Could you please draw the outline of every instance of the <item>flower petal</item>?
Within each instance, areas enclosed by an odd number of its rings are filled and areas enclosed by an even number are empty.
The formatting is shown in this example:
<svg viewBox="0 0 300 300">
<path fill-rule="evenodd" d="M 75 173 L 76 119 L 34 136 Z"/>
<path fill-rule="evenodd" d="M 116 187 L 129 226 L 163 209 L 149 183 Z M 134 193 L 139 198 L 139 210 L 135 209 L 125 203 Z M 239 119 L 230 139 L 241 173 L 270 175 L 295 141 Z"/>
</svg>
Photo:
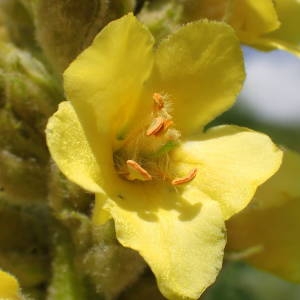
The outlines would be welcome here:
<svg viewBox="0 0 300 300">
<path fill-rule="evenodd" d="M 64 73 L 65 89 L 68 98 L 72 103 L 78 116 L 97 159 L 103 155 L 103 145 L 109 147 L 116 137 L 122 140 L 124 132 L 130 125 L 131 120 L 138 107 L 141 94 L 143 90 L 143 84 L 148 77 L 152 69 L 153 61 L 153 39 L 150 33 L 131 13 L 121 18 L 108 24 L 97 36 L 90 47 L 84 51 L 75 59 Z M 101 140 L 105 135 L 105 141 Z M 148 99 L 151 104 L 152 99 Z"/>
<path fill-rule="evenodd" d="M 101 173 L 94 156 L 91 150 L 77 116 L 70 102 L 62 102 L 59 107 L 58 111 L 49 119 L 46 131 L 47 139 L 47 143 L 52 157 L 60 169 L 64 174 L 68 178 L 85 189 L 94 192 L 102 192 L 100 185 L 102 180 Z"/>
<path fill-rule="evenodd" d="M 286 151 L 283 159 L 283 163 L 279 171 L 263 185 L 258 190 L 254 198 L 249 207 L 239 214 L 233 217 L 228 223 L 228 251 L 242 251 L 245 249 L 253 247 L 260 247 L 261 251 L 244 258 L 255 266 L 269 271 L 281 276 L 289 280 L 300 282 L 300 271 L 299 267 L 300 255 L 300 187 L 299 183 L 300 173 L 300 155 L 291 151 Z"/>
<path fill-rule="evenodd" d="M 236 97 L 239 92 L 245 76 L 242 55 L 239 43 L 232 29 L 224 23 L 211 22 L 203 20 L 185 25 L 167 39 L 161 42 L 156 53 L 156 70 L 153 77 L 155 87 L 157 92 L 167 93 L 173 101 L 173 114 L 176 125 L 184 134 L 189 134 L 194 132 L 231 106 L 234 102 Z"/>
<path fill-rule="evenodd" d="M 181 147 L 175 150 L 171 158 L 174 162 L 175 170 L 180 177 L 189 173 L 191 169 L 197 167 L 198 170 L 196 178 L 190 183 L 212 198 L 220 203 L 225 219 L 229 218 L 234 214 L 245 208 L 253 196 L 257 187 L 264 182 L 277 171 L 281 162 L 282 153 L 272 142 L 266 135 L 243 128 L 235 126 L 219 126 L 211 129 L 206 133 L 201 136 L 199 141 L 193 141 L 184 143 Z"/>
<path fill-rule="evenodd" d="M 281 27 L 277 30 L 269 34 L 265 35 L 255 43 L 259 45 L 259 46 L 275 48 L 288 51 L 300 57 L 300 36 L 299 32 L 300 24 L 300 0 L 276 0 L 275 2 L 278 15 L 281 22 Z"/>
<path fill-rule="evenodd" d="M 20 288 L 18 283 L 15 277 L 1 270 L 0 271 L 0 299 L 15 300 L 21 300 Z"/>
<path fill-rule="evenodd" d="M 270 32 L 278 28 L 280 25 L 276 11 L 272 0 L 257 1 L 249 0 L 234 0 L 230 5 L 230 10 L 228 14 L 228 19 L 225 20 L 236 30 L 239 37 L 244 43 L 249 43 L 255 39 L 263 34 Z"/>
<path fill-rule="evenodd" d="M 160 186 L 152 186 L 148 187 L 141 185 L 140 189 L 134 189 L 131 194 L 121 197 L 124 198 L 107 201 L 106 208 L 115 220 L 117 238 L 123 246 L 131 248 L 138 251 L 150 266 L 156 276 L 160 290 L 169 299 L 197 299 L 208 286 L 213 283 L 221 267 L 225 242 L 223 217 L 217 202 L 213 201 L 196 189 L 187 189 L 181 196 L 172 189 Z"/>
</svg>

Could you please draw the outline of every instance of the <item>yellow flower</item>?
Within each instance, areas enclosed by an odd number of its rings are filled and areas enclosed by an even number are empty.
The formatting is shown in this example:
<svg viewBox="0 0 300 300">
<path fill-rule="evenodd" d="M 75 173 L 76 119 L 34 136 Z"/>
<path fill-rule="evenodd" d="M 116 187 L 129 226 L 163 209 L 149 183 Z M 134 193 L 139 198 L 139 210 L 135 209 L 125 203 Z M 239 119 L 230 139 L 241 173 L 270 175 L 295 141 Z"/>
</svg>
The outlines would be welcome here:
<svg viewBox="0 0 300 300">
<path fill-rule="evenodd" d="M 0 270 L 0 299 L 7 300 L 21 300 L 22 298 L 20 292 L 20 288 L 18 283 L 14 276 L 10 275 L 10 274 Z"/>
<path fill-rule="evenodd" d="M 299 240 L 300 232 L 300 186 L 299 182 L 300 174 L 300 155 L 295 152 L 286 150 L 284 154 L 283 162 L 281 167 L 277 173 L 263 185 L 259 188 L 251 204 L 242 212 L 231 219 L 227 224 L 228 234 L 228 242 L 227 247 L 228 251 L 243 251 L 255 247 L 260 250 L 246 258 L 252 265 L 267 270 L 292 281 L 300 282 L 300 270 L 299 266 L 300 258 L 300 244 Z"/>
<path fill-rule="evenodd" d="M 247 0 L 205 0 L 201 1 L 187 0 L 185 6 L 185 18 L 188 20 L 192 19 L 207 18 L 226 22 L 232 26 L 236 31 L 238 36 L 243 43 L 260 48 L 269 49 L 280 49 L 288 51 L 296 55 L 300 56 L 300 0 L 263 0 L 259 1 Z"/>
<path fill-rule="evenodd" d="M 257 187 L 270 177 L 280 167 L 281 153 L 266 135 L 235 126 L 218 126 L 204 133 L 197 134 L 209 121 L 232 105 L 244 79 L 243 61 L 238 41 L 230 27 L 222 23 L 203 21 L 195 22 L 183 27 L 154 48 L 154 41 L 150 32 L 130 14 L 107 25 L 90 46 L 69 66 L 64 75 L 66 96 L 70 101 L 61 103 L 57 112 L 50 118 L 47 128 L 47 141 L 52 156 L 64 174 L 71 180 L 88 190 L 96 193 L 96 202 L 93 213 L 93 221 L 95 225 L 103 223 L 110 217 L 114 218 L 117 238 L 122 245 L 138 251 L 144 258 L 156 276 L 160 290 L 168 299 L 197 299 L 208 286 L 213 283 L 221 267 L 225 242 L 225 232 L 224 221 L 244 208 L 250 201 Z"/>
<path fill-rule="evenodd" d="M 275 6 L 281 26 L 275 30 L 259 37 L 255 43 L 259 47 L 274 48 L 288 51 L 300 57 L 300 0 L 275 0 Z"/>
</svg>

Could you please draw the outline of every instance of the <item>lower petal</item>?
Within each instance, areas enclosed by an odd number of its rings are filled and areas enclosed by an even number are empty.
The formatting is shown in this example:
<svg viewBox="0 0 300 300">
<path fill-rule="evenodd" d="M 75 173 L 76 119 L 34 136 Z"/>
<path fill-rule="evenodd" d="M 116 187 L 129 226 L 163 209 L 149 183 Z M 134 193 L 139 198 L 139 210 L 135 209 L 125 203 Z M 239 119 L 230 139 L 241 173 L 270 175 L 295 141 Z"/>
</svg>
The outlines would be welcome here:
<svg viewBox="0 0 300 300">
<path fill-rule="evenodd" d="M 197 190 L 192 188 L 185 191 L 181 196 L 173 190 L 163 187 L 139 188 L 131 195 L 131 199 L 125 198 L 113 201 L 109 200 L 104 208 L 109 211 L 115 221 L 117 238 L 123 246 L 131 248 L 139 252 L 149 265 L 157 279 L 158 285 L 163 295 L 169 299 L 197 299 L 208 286 L 213 283 L 222 265 L 223 251 L 225 244 L 225 233 L 223 218 L 219 205 Z"/>
</svg>

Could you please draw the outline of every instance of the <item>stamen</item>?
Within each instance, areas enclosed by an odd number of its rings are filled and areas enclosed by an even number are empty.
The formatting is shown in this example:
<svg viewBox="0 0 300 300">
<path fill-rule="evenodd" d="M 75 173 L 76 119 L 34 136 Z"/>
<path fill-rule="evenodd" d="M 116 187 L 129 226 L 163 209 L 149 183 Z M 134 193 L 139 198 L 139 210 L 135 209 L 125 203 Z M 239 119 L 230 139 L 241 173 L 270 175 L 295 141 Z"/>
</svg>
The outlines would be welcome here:
<svg viewBox="0 0 300 300">
<path fill-rule="evenodd" d="M 185 177 L 180 178 L 176 178 L 172 180 L 171 184 L 175 186 L 178 185 L 183 184 L 189 182 L 195 178 L 197 174 L 197 168 L 193 168 L 195 169 L 192 169 L 190 173 Z"/>
<path fill-rule="evenodd" d="M 161 110 L 164 106 L 164 102 L 163 97 L 162 95 L 158 93 L 154 93 L 153 95 L 153 99 L 155 103 L 156 108 L 157 110 Z"/>
<path fill-rule="evenodd" d="M 139 179 L 137 180 L 147 181 L 152 180 L 152 176 L 143 168 L 136 162 L 133 160 L 127 160 L 126 162 L 128 169 L 129 173 L 127 177 L 127 179 L 132 180 Z"/>
<path fill-rule="evenodd" d="M 152 122 L 146 132 L 146 135 L 149 136 L 158 134 L 164 127 L 165 121 L 162 117 L 156 117 Z"/>
<path fill-rule="evenodd" d="M 170 127 L 174 125 L 174 122 L 172 120 L 168 119 L 164 121 L 164 130 L 166 130 Z"/>
</svg>

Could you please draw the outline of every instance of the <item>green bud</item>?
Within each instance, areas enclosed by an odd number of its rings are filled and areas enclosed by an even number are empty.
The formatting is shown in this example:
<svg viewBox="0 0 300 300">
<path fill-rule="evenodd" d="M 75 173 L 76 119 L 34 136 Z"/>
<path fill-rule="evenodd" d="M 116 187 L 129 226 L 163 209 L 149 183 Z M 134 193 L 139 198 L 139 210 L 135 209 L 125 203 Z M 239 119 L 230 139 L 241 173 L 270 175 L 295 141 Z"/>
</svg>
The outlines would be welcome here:
<svg viewBox="0 0 300 300">
<path fill-rule="evenodd" d="M 84 213 L 89 213 L 90 209 L 94 196 L 80 188 L 79 186 L 69 181 L 59 170 L 56 165 L 52 162 L 50 166 L 50 172 L 48 185 L 49 187 L 49 193 L 48 198 L 50 207 L 52 208 L 55 214 L 58 219 L 67 219 L 68 216 L 67 212 L 71 213 L 76 211 Z"/>
<path fill-rule="evenodd" d="M 35 52 L 38 52 L 38 46 L 35 40 L 34 32 L 34 28 L 33 17 L 30 13 L 28 0 L 23 2 L 18 0 L 2 0 L 0 3 L 0 8 L 2 12 L 1 17 L 2 20 L 8 30 L 9 35 L 11 39 L 18 47 L 23 48 L 30 49 Z M 24 5 L 26 2 L 26 6 Z"/>
<path fill-rule="evenodd" d="M 15 47 L 11 43 L 0 42 L 1 46 L 0 53 L 0 66 L 2 69 L 3 82 L 5 90 L 5 94 L 6 102 L 11 104 L 11 105 L 18 114 L 22 114 L 23 119 L 31 125 L 36 127 L 40 126 L 43 132 L 47 120 L 55 111 L 59 102 L 64 98 L 60 83 L 56 81 L 52 74 L 47 69 L 42 62 L 37 59 L 30 54 Z"/>
<path fill-rule="evenodd" d="M 91 278 L 98 292 L 105 295 L 105 299 L 112 299 L 116 297 L 125 289 L 138 279 L 144 270 L 145 266 L 145 262 L 138 253 L 130 249 L 125 248 L 118 243 L 115 237 L 113 221 L 110 221 L 102 226 L 95 227 L 93 232 L 95 240 L 95 244 L 88 251 L 83 262 L 85 271 Z"/>
<path fill-rule="evenodd" d="M 47 188 L 48 164 L 49 156 L 45 141 L 44 130 L 48 117 L 56 110 L 57 104 L 63 97 L 57 83 L 42 63 L 27 52 L 16 48 L 7 41 L 0 41 L 0 159 L 0 186 L 4 191 L 6 198 L 13 202 L 18 203 L 28 204 L 39 201 L 45 201 L 47 197 Z"/>
<path fill-rule="evenodd" d="M 54 67 L 58 72 L 62 72 L 77 55 L 90 44 L 95 36 L 107 23 L 113 19 L 121 16 L 133 7 L 135 2 L 134 0 L 113 1 L 103 0 L 93 0 L 89 1 L 81 0 L 38 0 L 36 7 L 36 33 L 37 39 L 49 60 Z"/>
<path fill-rule="evenodd" d="M 38 164 L 35 159 L 24 159 L 13 154 L 7 151 L 0 151 L 0 185 L 7 198 L 14 203 L 22 203 L 27 205 L 31 203 L 45 201 L 47 194 L 47 187 L 46 182 L 47 176 L 46 169 Z"/>
<path fill-rule="evenodd" d="M 50 284 L 48 288 L 48 293 L 47 300 L 102 300 L 101 295 L 97 295 L 93 287 L 85 276 L 77 261 L 75 248 L 68 232 L 65 228 L 57 223 L 55 223 L 53 227 L 52 245 L 54 258 L 52 262 L 52 276 Z"/>
<path fill-rule="evenodd" d="M 22 287 L 31 287 L 39 285 L 47 280 L 49 271 L 48 240 L 47 238 L 49 235 L 47 231 L 48 215 L 44 208 L 40 206 L 32 207 L 27 209 L 14 205 L 0 197 L 0 268 L 14 274 L 20 281 Z"/>
<path fill-rule="evenodd" d="M 16 115 L 9 109 L 3 108 L 5 109 L 0 109 L 0 145 L 1 151 L 8 151 L 22 158 L 35 160 L 39 162 L 46 162 L 48 155 L 46 147 L 43 143 L 42 137 L 40 136 L 31 128 L 25 123 L 18 119 Z"/>
<path fill-rule="evenodd" d="M 133 285 L 127 290 L 122 294 L 121 300 L 141 300 L 139 299 L 148 300 L 164 300 L 167 298 L 164 298 L 158 289 L 156 281 L 153 275 L 148 271 Z"/>
<path fill-rule="evenodd" d="M 109 7 L 111 16 L 111 19 L 114 19 L 119 17 L 129 12 L 131 12 L 135 10 L 138 0 L 111 0 L 110 3 Z"/>
<path fill-rule="evenodd" d="M 165 37 L 174 31 L 180 26 L 182 18 L 183 6 L 181 1 L 169 0 L 154 0 L 150 2 L 146 2 L 142 9 L 137 16 L 149 29 L 158 41 Z"/>
<path fill-rule="evenodd" d="M 76 268 L 73 266 L 72 272 L 77 272 L 77 277 L 80 275 L 85 281 L 89 279 L 91 283 L 91 289 L 96 288 L 97 294 L 105 296 L 106 300 L 117 295 L 138 278 L 144 269 L 145 264 L 141 257 L 135 252 L 129 249 L 123 247 L 117 242 L 114 227 L 114 223 L 110 221 L 101 226 L 94 227 L 89 216 L 91 212 L 93 196 L 85 192 L 77 186 L 66 179 L 53 163 L 51 166 L 50 186 L 50 190 L 49 200 L 57 218 L 67 231 L 69 236 L 69 241 L 72 245 L 72 251 L 67 253 L 72 256 L 72 264 L 76 264 Z M 82 282 L 80 283 L 84 286 L 87 284 Z"/>
</svg>

